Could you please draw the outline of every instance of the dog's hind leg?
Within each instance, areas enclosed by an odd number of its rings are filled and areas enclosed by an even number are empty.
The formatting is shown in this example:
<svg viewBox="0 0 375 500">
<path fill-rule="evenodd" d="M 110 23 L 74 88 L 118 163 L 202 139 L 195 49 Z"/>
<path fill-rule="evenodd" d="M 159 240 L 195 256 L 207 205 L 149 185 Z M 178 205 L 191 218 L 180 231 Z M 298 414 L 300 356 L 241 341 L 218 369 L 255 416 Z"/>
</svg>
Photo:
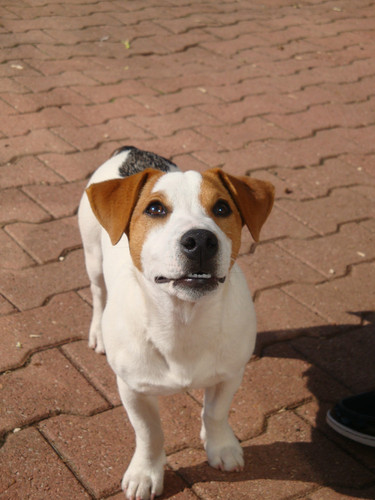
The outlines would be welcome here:
<svg viewBox="0 0 375 500">
<path fill-rule="evenodd" d="M 101 245 L 101 227 L 91 210 L 87 196 L 84 194 L 81 201 L 78 213 L 79 226 L 83 243 L 85 258 L 86 269 L 89 276 L 93 302 L 93 313 L 89 333 L 89 346 L 99 353 L 105 353 L 101 324 L 102 316 L 106 300 L 106 289 L 104 281 L 102 263 L 103 259 Z"/>
<path fill-rule="evenodd" d="M 243 451 L 228 422 L 228 415 L 232 399 L 240 384 L 242 379 L 242 374 L 232 379 L 220 383 L 205 390 L 204 403 L 202 414 L 202 421 L 201 438 L 207 453 L 208 461 L 211 466 L 220 470 L 231 471 L 238 471 L 243 470 L 244 464 Z"/>
<path fill-rule="evenodd" d="M 117 377 L 120 396 L 136 435 L 136 449 L 131 461 L 124 475 L 122 483 L 122 487 L 128 499 L 140 499 L 145 500 L 152 499 L 161 494 L 163 489 L 164 469 L 166 458 L 163 448 L 164 440 L 159 414 L 157 398 L 152 396 L 147 396 L 136 392 L 130 389 L 127 384 Z"/>
</svg>

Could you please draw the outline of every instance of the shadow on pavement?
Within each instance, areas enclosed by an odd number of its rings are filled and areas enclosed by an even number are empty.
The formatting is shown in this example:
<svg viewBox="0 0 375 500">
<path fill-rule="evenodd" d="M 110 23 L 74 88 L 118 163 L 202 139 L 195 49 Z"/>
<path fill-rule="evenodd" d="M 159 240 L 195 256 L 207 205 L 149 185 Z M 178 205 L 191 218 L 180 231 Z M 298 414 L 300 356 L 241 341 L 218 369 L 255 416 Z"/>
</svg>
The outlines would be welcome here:
<svg viewBox="0 0 375 500">
<path fill-rule="evenodd" d="M 285 357 L 299 359 L 309 363 L 309 368 L 304 374 L 307 388 L 313 397 L 296 408 L 288 408 L 271 415 L 266 415 L 266 423 L 261 434 L 243 444 L 246 461 L 245 471 L 237 474 L 222 473 L 209 467 L 205 460 L 190 466 L 180 467 L 176 472 L 192 485 L 197 483 L 212 496 L 227 498 L 226 484 L 249 481 L 249 498 L 256 498 L 256 481 L 280 481 L 280 498 L 288 498 L 288 485 L 294 484 L 293 489 L 303 495 L 306 487 L 299 488 L 296 482 L 311 483 L 311 488 L 326 487 L 342 495 L 358 498 L 370 499 L 375 498 L 375 449 L 356 443 L 339 435 L 326 424 L 326 412 L 337 400 L 349 395 L 375 389 L 375 311 L 350 313 L 362 318 L 362 325 L 333 325 L 314 327 L 296 331 L 273 331 L 259 334 L 257 352 L 260 357 L 274 357 L 275 350 L 271 348 L 276 344 L 269 339 L 278 339 L 276 343 L 289 344 L 289 349 L 278 351 L 288 353 Z M 264 484 L 261 490 L 263 494 L 268 489 Z M 162 498 L 171 496 L 167 490 Z M 241 494 L 246 486 L 241 485 Z"/>
</svg>

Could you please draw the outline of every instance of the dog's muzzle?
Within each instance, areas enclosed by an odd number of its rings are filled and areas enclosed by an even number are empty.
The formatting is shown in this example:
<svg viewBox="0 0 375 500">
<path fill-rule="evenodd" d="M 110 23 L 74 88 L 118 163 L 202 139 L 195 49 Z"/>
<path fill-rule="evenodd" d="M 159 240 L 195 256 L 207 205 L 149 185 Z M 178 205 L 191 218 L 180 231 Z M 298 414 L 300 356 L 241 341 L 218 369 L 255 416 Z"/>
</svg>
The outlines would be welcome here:
<svg viewBox="0 0 375 500">
<path fill-rule="evenodd" d="M 186 258 L 186 266 L 187 272 L 183 276 L 175 278 L 168 278 L 161 276 L 155 278 L 156 283 L 164 283 L 173 282 L 173 285 L 198 290 L 202 292 L 208 292 L 214 290 L 219 284 L 225 282 L 225 277 L 216 277 L 216 259 L 219 249 L 219 243 L 215 234 L 211 231 L 204 229 L 192 229 L 183 234 L 180 240 L 180 248 L 181 252 Z"/>
</svg>

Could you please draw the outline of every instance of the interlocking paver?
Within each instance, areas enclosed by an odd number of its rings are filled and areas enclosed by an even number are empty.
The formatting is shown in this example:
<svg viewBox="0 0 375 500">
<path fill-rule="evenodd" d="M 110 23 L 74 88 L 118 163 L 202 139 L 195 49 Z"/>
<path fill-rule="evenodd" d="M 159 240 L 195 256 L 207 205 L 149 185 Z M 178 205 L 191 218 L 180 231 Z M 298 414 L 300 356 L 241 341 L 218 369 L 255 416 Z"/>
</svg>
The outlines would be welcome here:
<svg viewBox="0 0 375 500">
<path fill-rule="evenodd" d="M 314 287 L 310 287 L 302 284 L 291 284 L 286 286 L 284 290 L 296 299 L 332 322 L 346 324 L 358 324 L 361 318 L 351 313 L 372 310 L 374 301 L 374 290 L 369 284 L 363 291 L 363 283 L 370 284 L 375 277 L 375 264 L 372 262 L 357 265 L 350 269 L 346 275 L 333 280 L 328 280 Z"/>
<path fill-rule="evenodd" d="M 81 245 L 81 240 L 78 228 L 76 217 L 68 217 L 39 224 L 17 223 L 6 226 L 6 232 L 12 236 L 24 250 L 36 260 L 40 264 L 57 259 L 68 251 Z M 19 265 L 19 258 L 11 260 L 16 260 Z M 18 267 L 26 267 L 24 264 Z"/>
<path fill-rule="evenodd" d="M 19 187 L 30 184 L 42 183 L 52 183 L 61 181 L 61 177 L 48 168 L 39 160 L 34 156 L 25 156 L 12 163 L 10 162 L 2 166 L 0 170 L 0 188 L 2 189 L 12 187 Z"/>
<path fill-rule="evenodd" d="M 60 413 L 70 412 L 84 415 L 108 409 L 108 404 L 78 372 L 56 348 L 33 356 L 31 362 L 25 368 L 6 373 L 0 376 L 0 384 L 2 388 L 2 403 L 5 410 L 0 418 L 0 434 L 19 427 L 23 427 L 35 422 Z"/>
<path fill-rule="evenodd" d="M 0 259 L 2 263 L 2 267 L 9 269 L 20 268 L 26 267 L 35 264 L 32 258 L 18 246 L 16 242 L 5 233 L 4 230 L 0 230 Z"/>
<path fill-rule="evenodd" d="M 246 467 L 238 476 L 209 469 L 199 438 L 202 390 L 160 400 L 168 458 L 164 498 L 201 500 L 238 498 L 305 499 L 374 498 L 375 466 L 373 450 L 339 436 L 325 424 L 326 411 L 341 397 L 375 387 L 373 368 L 375 189 L 375 82 L 375 0 L 249 1 L 204 2 L 68 0 L 38 1 L 4 0 L 0 8 L 2 63 L 0 69 L 0 386 L 3 439 L 0 443 L 0 499 L 121 498 L 120 481 L 133 450 L 133 432 L 120 402 L 115 377 L 105 359 L 86 346 L 92 303 L 76 219 L 77 204 L 90 174 L 122 144 L 134 145 L 171 158 L 184 170 L 222 167 L 233 175 L 250 175 L 276 184 L 276 203 L 257 246 L 244 228 L 239 260 L 254 296 L 259 332 L 255 356 L 247 366 L 243 383 L 235 398 L 230 419 L 246 453 Z"/>
<path fill-rule="evenodd" d="M 38 222 L 48 220 L 50 217 L 48 213 L 35 203 L 24 193 L 18 189 L 13 188 L 11 189 L 3 190 L 1 194 L 0 207 L 0 220 L 3 224 L 17 221 Z"/>
<path fill-rule="evenodd" d="M 37 430 L 29 428 L 10 436 L 0 450 L 0 466 L 2 473 L 0 477 L 0 498 L 5 499 L 37 498 L 43 500 L 53 497 L 61 500 L 72 497 L 77 500 L 90 499 L 90 495 L 82 486 Z"/>
<path fill-rule="evenodd" d="M 55 218 L 67 217 L 73 215 L 75 212 L 83 191 L 88 181 L 80 181 L 64 184 L 60 183 L 55 185 L 37 184 L 25 187 L 24 192 L 31 198 L 40 205 Z"/>
<path fill-rule="evenodd" d="M 1 372 L 20 366 L 27 360 L 31 353 L 53 346 L 84 338 L 88 329 L 90 317 L 90 307 L 73 292 L 54 296 L 49 303 L 42 308 L 38 308 L 1 317 L 0 322 L 1 340 L 2 348 L 0 352 L 0 368 Z"/>
<path fill-rule="evenodd" d="M 342 276 L 346 274 L 349 266 L 361 263 L 365 260 L 369 261 L 375 259 L 375 235 L 371 234 L 359 223 L 343 225 L 338 232 L 328 236 L 299 241 L 287 239 L 278 243 L 279 246 L 291 253 L 322 273 L 328 278 Z"/>
<path fill-rule="evenodd" d="M 226 500 L 235 497 L 240 499 L 277 498 L 287 498 L 293 496 L 304 498 L 321 483 L 335 485 L 338 490 L 356 487 L 358 491 L 372 479 L 372 475 L 362 468 L 348 455 L 343 452 L 291 412 L 283 412 L 270 417 L 267 432 L 244 443 L 245 458 L 249 467 L 228 483 L 226 475 L 208 467 L 203 453 L 199 450 L 185 450 L 169 457 L 169 463 L 186 480 L 193 485 L 193 489 L 199 496 L 209 500 L 219 498 Z"/>
<path fill-rule="evenodd" d="M 46 300 L 57 293 L 61 293 L 80 288 L 87 285 L 88 281 L 84 267 L 84 261 L 82 251 L 78 250 L 69 253 L 59 261 L 48 263 L 43 266 L 30 267 L 19 270 L 0 270 L 0 291 L 16 305 L 21 310 L 30 309 L 44 304 Z"/>
</svg>

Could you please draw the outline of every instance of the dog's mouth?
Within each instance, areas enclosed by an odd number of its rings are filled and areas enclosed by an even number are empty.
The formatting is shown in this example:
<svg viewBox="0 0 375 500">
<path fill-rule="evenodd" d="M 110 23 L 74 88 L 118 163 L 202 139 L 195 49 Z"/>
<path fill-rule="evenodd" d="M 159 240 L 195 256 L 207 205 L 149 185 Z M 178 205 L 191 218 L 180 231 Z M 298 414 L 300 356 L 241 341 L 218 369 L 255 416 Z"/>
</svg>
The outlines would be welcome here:
<svg viewBox="0 0 375 500">
<path fill-rule="evenodd" d="M 225 282 L 226 277 L 219 278 L 208 273 L 199 272 L 197 273 L 191 273 L 181 277 L 177 278 L 169 278 L 162 276 L 157 276 L 155 279 L 155 283 L 160 284 L 173 282 L 173 286 L 180 286 L 189 288 L 204 289 L 212 289 L 216 288 L 219 284 Z"/>
</svg>

